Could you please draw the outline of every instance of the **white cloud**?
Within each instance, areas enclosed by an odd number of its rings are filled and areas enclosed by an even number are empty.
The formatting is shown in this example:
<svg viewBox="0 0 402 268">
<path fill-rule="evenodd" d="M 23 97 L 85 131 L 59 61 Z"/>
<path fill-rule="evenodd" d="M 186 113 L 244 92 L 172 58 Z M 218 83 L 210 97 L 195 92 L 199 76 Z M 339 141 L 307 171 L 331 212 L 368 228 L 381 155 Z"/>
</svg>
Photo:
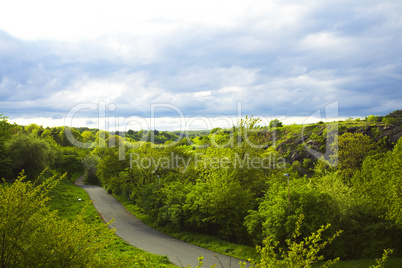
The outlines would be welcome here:
<svg viewBox="0 0 402 268">
<path fill-rule="evenodd" d="M 240 101 L 244 114 L 259 114 L 269 116 L 307 114 L 337 99 L 343 113 L 362 114 L 373 108 L 373 112 L 400 108 L 402 71 L 402 39 L 399 33 L 402 29 L 402 4 L 391 1 L 376 2 L 358 1 L 249 1 L 205 1 L 196 3 L 182 0 L 168 1 L 71 1 L 67 2 L 43 1 L 16 1 L 0 3 L 0 103 L 6 114 L 66 114 L 71 107 L 80 103 L 105 101 L 116 105 L 115 115 L 128 116 L 133 115 L 148 116 L 151 103 L 165 103 L 177 105 L 187 117 L 228 115 L 233 117 Z M 169 125 L 169 116 L 175 116 L 173 112 L 160 113 L 158 117 L 164 117 Z"/>
<path fill-rule="evenodd" d="M 339 35 L 333 32 L 317 32 L 319 33 L 314 33 L 306 35 L 301 41 L 301 48 L 308 50 L 312 50 L 317 53 L 324 54 L 324 53 L 328 56 L 335 56 L 333 57 L 339 56 L 340 53 L 344 54 L 346 50 L 350 53 L 356 52 L 357 48 L 352 37 L 339 36 Z M 328 55 L 328 53 L 335 53 L 332 55 Z"/>
<path fill-rule="evenodd" d="M 210 90 L 206 91 L 200 91 L 192 93 L 193 95 L 193 97 L 197 98 L 210 97 L 212 95 L 212 91 Z"/>
<path fill-rule="evenodd" d="M 96 38 L 106 33 L 161 34 L 192 25 L 198 25 L 202 24 L 223 27 L 231 26 L 249 4 L 230 1 L 213 1 L 209 0 L 196 3 L 182 0 L 164 1 L 134 1 L 122 0 L 114 2 L 106 0 L 96 1 L 92 0 L 84 1 L 73 0 L 69 1 L 57 1 L 41 0 L 33 2 L 16 0 L 11 2 L 3 3 L 0 10 L 0 27 L 5 30 L 21 38 L 35 40 L 39 39 L 73 41 Z"/>
</svg>

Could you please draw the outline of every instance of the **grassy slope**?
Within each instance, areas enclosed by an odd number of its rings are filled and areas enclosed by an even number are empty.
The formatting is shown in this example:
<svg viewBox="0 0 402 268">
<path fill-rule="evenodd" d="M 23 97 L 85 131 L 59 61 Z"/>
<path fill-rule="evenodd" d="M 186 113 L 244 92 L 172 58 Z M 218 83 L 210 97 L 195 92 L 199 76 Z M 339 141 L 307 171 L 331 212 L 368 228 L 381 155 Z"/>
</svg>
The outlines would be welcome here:
<svg viewBox="0 0 402 268">
<path fill-rule="evenodd" d="M 95 209 L 90 203 L 89 195 L 83 189 L 66 180 L 62 180 L 52 192 L 51 194 L 53 198 L 48 205 L 53 209 L 58 210 L 59 217 L 73 220 L 78 213 L 80 213 L 83 208 L 87 206 L 85 214 L 92 223 L 93 224 L 104 224 Z M 148 253 L 132 246 L 127 243 L 120 238 L 116 236 L 114 243 L 107 248 L 108 254 L 107 258 L 112 258 L 112 262 L 118 267 L 177 267 L 170 264 L 166 256 L 160 256 Z M 77 201 L 77 197 L 81 198 L 81 202 Z"/>
</svg>

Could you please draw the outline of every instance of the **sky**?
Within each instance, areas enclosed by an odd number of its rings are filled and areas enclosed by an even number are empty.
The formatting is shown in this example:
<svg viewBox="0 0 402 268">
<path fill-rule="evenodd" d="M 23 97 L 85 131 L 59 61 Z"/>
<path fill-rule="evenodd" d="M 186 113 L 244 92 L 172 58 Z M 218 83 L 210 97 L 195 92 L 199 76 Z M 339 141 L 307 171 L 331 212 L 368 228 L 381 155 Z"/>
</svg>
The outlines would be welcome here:
<svg viewBox="0 0 402 268">
<path fill-rule="evenodd" d="M 254 115 L 265 122 L 277 118 L 287 123 L 303 123 L 314 118 L 323 119 L 362 117 L 372 114 L 384 115 L 402 108 L 402 1 L 394 0 L 318 0 L 208 1 L 173 0 L 169 1 L 108 1 L 104 0 L 68 1 L 24 1 L 14 0 L 0 2 L 0 112 L 9 117 L 9 121 L 21 124 L 37 123 L 46 126 L 59 126 L 64 125 L 106 128 L 175 130 L 181 128 L 208 129 L 218 126 L 228 127 L 239 118 Z M 327 107 L 331 107 L 330 113 L 325 113 Z"/>
</svg>

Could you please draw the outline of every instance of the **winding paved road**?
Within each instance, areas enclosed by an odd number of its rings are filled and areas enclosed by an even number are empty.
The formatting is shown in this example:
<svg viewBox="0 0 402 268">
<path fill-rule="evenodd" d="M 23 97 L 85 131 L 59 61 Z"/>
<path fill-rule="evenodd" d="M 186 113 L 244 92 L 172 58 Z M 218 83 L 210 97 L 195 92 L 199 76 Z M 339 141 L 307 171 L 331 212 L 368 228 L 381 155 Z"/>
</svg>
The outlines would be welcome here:
<svg viewBox="0 0 402 268">
<path fill-rule="evenodd" d="M 204 267 L 208 268 L 217 263 L 217 267 L 222 267 L 226 268 L 230 267 L 234 268 L 240 267 L 239 260 L 207 250 L 171 237 L 164 234 L 146 225 L 128 211 L 111 195 L 107 194 L 106 190 L 98 186 L 83 185 L 83 177 L 81 177 L 74 182 L 86 191 L 92 200 L 95 207 L 103 220 L 107 223 L 114 218 L 114 222 L 109 226 L 116 229 L 116 234 L 131 245 L 151 253 L 167 256 L 172 263 L 178 266 L 185 267 L 190 264 L 192 268 L 198 266 L 198 257 L 202 255 L 204 258 Z"/>
</svg>

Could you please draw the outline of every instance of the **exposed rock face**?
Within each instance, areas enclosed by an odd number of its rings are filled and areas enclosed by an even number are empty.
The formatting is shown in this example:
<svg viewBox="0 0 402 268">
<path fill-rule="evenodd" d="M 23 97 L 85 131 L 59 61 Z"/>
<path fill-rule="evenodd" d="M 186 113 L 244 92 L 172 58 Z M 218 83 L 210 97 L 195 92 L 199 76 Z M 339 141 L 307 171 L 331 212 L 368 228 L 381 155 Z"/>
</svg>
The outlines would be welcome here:
<svg viewBox="0 0 402 268">
<path fill-rule="evenodd" d="M 402 128 L 398 126 L 388 125 L 375 125 L 377 126 L 357 127 L 352 127 L 348 128 L 345 132 L 340 133 L 340 135 L 346 132 L 355 133 L 361 133 L 365 135 L 369 136 L 376 142 L 383 142 L 387 149 L 392 149 L 398 140 L 402 135 Z"/>
<path fill-rule="evenodd" d="M 287 160 L 290 164 L 298 160 L 301 164 L 304 159 L 308 158 L 314 161 L 316 160 L 314 156 L 309 153 L 306 149 L 307 146 L 317 152 L 325 153 L 326 147 L 326 139 L 323 134 L 326 127 L 326 125 L 317 125 L 310 127 L 310 132 L 307 132 L 295 134 L 291 137 L 284 138 L 285 140 L 278 143 L 277 149 L 282 155 L 286 155 Z M 351 133 L 361 133 L 371 137 L 373 141 L 384 147 L 388 150 L 392 150 L 397 141 L 402 137 L 402 127 L 397 125 L 387 125 L 380 123 L 374 125 L 362 122 L 362 124 L 355 126 L 349 126 L 342 125 L 339 129 L 338 136 L 348 132 Z M 314 139 L 312 133 L 315 133 Z"/>
<path fill-rule="evenodd" d="M 287 162 L 291 164 L 296 161 L 303 163 L 304 159 L 311 159 L 311 163 L 317 160 L 306 148 L 309 148 L 313 150 L 324 154 L 328 148 L 326 133 L 335 127 L 339 136 L 345 133 L 361 133 L 371 137 L 373 141 L 384 147 L 386 150 L 392 150 L 394 146 L 402 136 L 402 109 L 391 113 L 385 116 L 380 116 L 374 117 L 378 122 L 358 121 L 354 121 L 338 122 L 337 126 L 332 126 L 328 124 L 321 123 L 308 125 L 301 127 L 297 131 L 297 125 L 295 128 L 289 127 L 278 128 L 271 131 L 267 130 L 260 133 L 259 140 L 262 144 L 267 144 L 266 148 L 274 146 L 279 153 L 286 158 Z"/>
</svg>

